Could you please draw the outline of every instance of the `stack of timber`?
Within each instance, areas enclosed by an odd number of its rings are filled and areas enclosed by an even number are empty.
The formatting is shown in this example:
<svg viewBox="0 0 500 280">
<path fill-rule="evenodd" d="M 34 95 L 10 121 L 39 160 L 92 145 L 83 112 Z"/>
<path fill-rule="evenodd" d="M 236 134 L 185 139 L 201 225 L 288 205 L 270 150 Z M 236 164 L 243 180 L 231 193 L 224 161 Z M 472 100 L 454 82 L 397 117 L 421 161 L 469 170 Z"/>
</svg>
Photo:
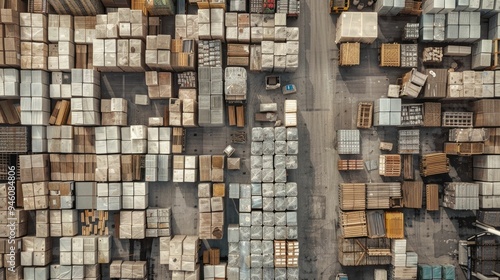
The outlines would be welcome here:
<svg viewBox="0 0 500 280">
<path fill-rule="evenodd" d="M 19 110 L 20 112 L 20 107 L 19 103 L 14 103 L 14 101 L 12 100 L 4 100 L 0 101 L 0 124 L 11 124 L 11 125 L 20 123 L 20 115 Z"/>
<path fill-rule="evenodd" d="M 386 212 L 385 215 L 386 233 L 386 237 L 389 238 L 404 238 L 404 214 L 401 212 Z"/>
<path fill-rule="evenodd" d="M 364 169 L 363 162 L 362 160 L 339 160 L 338 163 L 338 170 L 341 171 L 362 170 Z"/>
<path fill-rule="evenodd" d="M 432 64 L 436 63 L 440 63 L 442 62 L 443 54 L 443 48 L 441 47 L 428 47 L 423 49 L 423 63 Z"/>
<path fill-rule="evenodd" d="M 385 237 L 386 232 L 385 225 L 384 211 L 382 210 L 376 210 L 372 211 L 367 211 L 366 213 L 368 232 L 368 237 L 371 238 L 378 238 Z"/>
<path fill-rule="evenodd" d="M 474 120 L 474 126 L 479 127 L 500 127 L 500 99 L 484 99 L 473 102 Z"/>
<path fill-rule="evenodd" d="M 500 154 L 500 128 L 490 128 L 488 137 L 484 144 L 484 153 L 489 154 Z"/>
<path fill-rule="evenodd" d="M 380 66 L 383 67 L 400 67 L 400 44 L 394 43 L 390 44 L 382 44 L 380 50 Z"/>
<path fill-rule="evenodd" d="M 426 102 L 425 101 L 423 110 L 424 110 L 423 122 L 423 126 L 426 127 L 440 127 L 441 125 L 441 103 L 435 102 Z"/>
<path fill-rule="evenodd" d="M 373 107 L 373 103 L 371 102 L 360 102 L 359 104 L 358 102 L 357 123 L 357 128 L 370 128 L 372 125 Z"/>
<path fill-rule="evenodd" d="M 438 211 L 439 209 L 439 185 L 435 184 L 430 184 L 426 185 L 426 210 L 429 211 Z"/>
<path fill-rule="evenodd" d="M 391 263 L 391 247 L 390 240 L 386 238 L 353 238 L 349 239 L 340 237 L 338 239 L 338 246 L 339 250 L 338 255 L 338 259 L 341 264 L 345 266 L 382 265 L 387 265 Z"/>
<path fill-rule="evenodd" d="M 100 0 L 88 0 L 77 3 L 72 0 L 48 0 L 49 4 L 53 7 L 57 14 L 67 14 L 79 16 L 87 16 L 91 15 L 104 14 L 105 12 L 104 8 Z"/>
<path fill-rule="evenodd" d="M 397 198 L 401 198 L 401 187 L 400 183 L 393 183 L 388 182 L 384 183 L 367 183 L 366 185 L 367 209 L 387 209 L 391 208 L 391 199 Z"/>
<path fill-rule="evenodd" d="M 227 66 L 235 66 L 248 67 L 249 63 L 250 51 L 250 45 L 248 44 L 228 44 L 227 47 Z"/>
<path fill-rule="evenodd" d="M 241 128 L 245 127 L 245 107 L 242 105 L 228 105 L 228 117 L 229 125 L 232 126 L 236 126 L 240 128 Z"/>
<path fill-rule="evenodd" d="M 418 209 L 422 208 L 422 200 L 423 186 L 423 182 L 421 181 L 404 181 L 402 185 L 403 203 L 404 207 L 409 208 L 414 208 Z"/>
<path fill-rule="evenodd" d="M 423 155 L 421 160 L 420 167 L 421 174 L 425 177 L 440 174 L 444 174 L 449 172 L 449 161 L 445 153 L 433 153 L 424 155 Z"/>
<path fill-rule="evenodd" d="M 408 180 L 414 180 L 415 176 L 415 174 L 413 164 L 413 155 L 409 154 L 410 155 L 403 155 L 403 179 Z"/>
<path fill-rule="evenodd" d="M 367 236 L 368 232 L 367 233 L 366 218 L 366 211 L 353 211 L 351 212 L 340 212 L 340 222 L 342 231 L 342 235 L 346 238 L 358 237 L 362 237 Z"/>
<path fill-rule="evenodd" d="M 348 210 L 364 210 L 366 202 L 366 188 L 365 184 L 361 183 L 343 183 L 339 185 L 339 192 L 340 206 L 339 204 L 340 209 L 345 211 Z"/>
<path fill-rule="evenodd" d="M 468 156 L 482 154 L 484 153 L 484 143 L 473 143 L 468 142 L 464 143 L 444 143 L 444 152 L 447 154 L 451 155 Z"/>
<path fill-rule="evenodd" d="M 442 126 L 445 127 L 473 127 L 473 113 L 471 112 L 444 112 L 442 118 Z"/>
<path fill-rule="evenodd" d="M 397 177 L 401 175 L 401 155 L 385 154 L 379 156 L 379 175 L 390 177 Z"/>
<path fill-rule="evenodd" d="M 350 66 L 359 65 L 360 63 L 360 45 L 359 41 L 354 43 L 344 43 L 340 44 L 339 55 L 340 56 L 339 61 L 339 66 Z"/>
</svg>

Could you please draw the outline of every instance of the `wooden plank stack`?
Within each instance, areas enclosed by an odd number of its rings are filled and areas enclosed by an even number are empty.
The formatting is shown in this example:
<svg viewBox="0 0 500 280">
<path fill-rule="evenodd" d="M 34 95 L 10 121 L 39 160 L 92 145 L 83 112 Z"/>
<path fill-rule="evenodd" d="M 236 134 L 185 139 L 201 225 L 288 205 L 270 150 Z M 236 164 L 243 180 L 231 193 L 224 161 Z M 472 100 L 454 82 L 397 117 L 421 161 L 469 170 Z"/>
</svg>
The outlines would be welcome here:
<svg viewBox="0 0 500 280">
<path fill-rule="evenodd" d="M 380 50 L 380 66 L 383 67 L 400 67 L 400 44 L 394 43 L 390 44 L 382 44 Z"/>
<path fill-rule="evenodd" d="M 426 210 L 429 211 L 438 211 L 439 209 L 439 185 L 435 184 L 430 184 L 426 185 Z"/>
<path fill-rule="evenodd" d="M 437 102 L 425 102 L 423 112 L 424 110 L 423 122 L 423 126 L 426 127 L 440 127 L 441 125 L 441 103 Z"/>
<path fill-rule="evenodd" d="M 392 183 L 386 182 L 388 183 L 366 183 L 367 189 L 366 193 L 367 201 L 367 209 L 387 209 L 391 208 L 391 198 L 401 198 L 401 188 L 400 183 Z"/>
<path fill-rule="evenodd" d="M 228 122 L 230 126 L 236 126 L 241 128 L 245 126 L 245 112 L 244 108 L 246 108 L 242 105 L 228 105 Z"/>
<path fill-rule="evenodd" d="M 366 222 L 366 211 L 353 211 L 351 212 L 340 212 L 340 223 L 342 232 L 342 236 L 346 238 L 359 237 L 367 236 L 368 232 Z"/>
<path fill-rule="evenodd" d="M 444 143 L 444 152 L 447 154 L 451 155 L 468 156 L 482 154 L 484 153 L 484 143 L 474 143 L 468 142 L 456 143 L 452 143 L 446 142 L 448 143 Z"/>
<path fill-rule="evenodd" d="M 361 160 L 339 160 L 338 163 L 338 170 L 341 171 L 362 170 L 364 169 L 363 161 Z"/>
<path fill-rule="evenodd" d="M 343 183 L 339 185 L 339 198 L 340 202 L 339 206 L 341 210 L 364 210 L 366 202 L 366 188 L 365 184 L 359 183 Z"/>
<path fill-rule="evenodd" d="M 386 234 L 387 238 L 404 238 L 404 216 L 403 212 L 386 212 L 385 214 L 386 230 Z"/>
<path fill-rule="evenodd" d="M 338 259 L 341 264 L 345 266 L 381 265 L 386 265 L 391 263 L 391 257 L 387 255 L 387 251 L 391 248 L 390 240 L 386 238 L 346 238 L 339 236 L 338 239 Z M 373 252 L 381 252 L 379 254 Z"/>
<path fill-rule="evenodd" d="M 344 43 L 340 44 L 339 55 L 339 66 L 350 66 L 359 65 L 360 63 L 360 45 L 359 41 L 354 43 Z"/>
<path fill-rule="evenodd" d="M 42 14 L 20 13 L 19 17 L 20 21 L 21 57 L 21 69 L 30 69 L 47 70 L 48 55 L 49 49 L 47 43 L 47 16 Z"/>
<path fill-rule="evenodd" d="M 371 102 L 360 102 L 359 104 L 358 102 L 357 123 L 357 128 L 369 128 L 372 126 L 373 108 L 373 103 Z"/>
<path fill-rule="evenodd" d="M 379 174 L 383 176 L 392 177 L 399 177 L 401 174 L 401 157 L 400 155 L 388 154 L 384 154 L 379 156 Z"/>
<path fill-rule="evenodd" d="M 415 176 L 415 171 L 413 165 L 413 159 L 414 161 L 413 155 L 409 154 L 405 155 L 403 155 L 403 179 L 408 180 L 414 180 Z"/>
<path fill-rule="evenodd" d="M 227 66 L 237 66 L 246 67 L 249 65 L 250 49 L 250 45 L 248 44 L 228 44 L 227 47 Z"/>
<path fill-rule="evenodd" d="M 479 127 L 500 127 L 500 99 L 484 99 L 473 102 L 474 120 L 474 126 Z"/>
<path fill-rule="evenodd" d="M 423 181 L 404 181 L 402 185 L 403 202 L 403 206 L 407 208 L 414 208 L 418 209 L 422 208 Z"/>
<path fill-rule="evenodd" d="M 107 223 L 109 219 L 108 211 L 83 210 L 80 214 L 80 222 L 82 225 L 81 227 L 82 231 L 82 235 L 86 236 L 93 235 L 108 235 L 109 233 Z"/>
<path fill-rule="evenodd" d="M 101 1 L 97 0 L 87 0 L 79 2 L 76 2 L 72 0 L 48 0 L 49 4 L 53 7 L 57 14 L 66 14 L 82 16 L 87 15 L 87 16 L 92 15 L 101 14 L 105 13 L 104 7 Z"/>
<path fill-rule="evenodd" d="M 50 174 L 51 180 L 60 181 L 94 181 L 95 178 L 96 156 L 95 154 L 50 154 Z"/>
<path fill-rule="evenodd" d="M 172 153 L 175 154 L 179 154 L 183 152 L 184 151 L 185 135 L 185 129 L 180 127 L 173 127 L 172 130 Z"/>
<path fill-rule="evenodd" d="M 500 128 L 491 128 L 487 131 L 489 131 L 489 135 L 487 139 L 484 144 L 484 153 L 489 154 L 500 154 Z"/>
<path fill-rule="evenodd" d="M 11 8 L 1 9 L 1 26 L 4 31 L 1 35 L 0 38 L 3 48 L 0 52 L 0 66 L 5 67 L 14 67 L 18 68 L 20 65 L 20 37 L 19 14 L 19 10 Z"/>
<path fill-rule="evenodd" d="M 420 165 L 420 169 L 421 175 L 425 177 L 440 174 L 444 174 L 449 172 L 449 161 L 445 153 L 433 153 L 427 154 L 422 156 Z"/>
<path fill-rule="evenodd" d="M 3 124 L 19 124 L 20 122 L 19 104 L 13 104 L 15 103 L 11 100 L 3 100 L 1 101 L 0 102 L 0 123 Z"/>
</svg>

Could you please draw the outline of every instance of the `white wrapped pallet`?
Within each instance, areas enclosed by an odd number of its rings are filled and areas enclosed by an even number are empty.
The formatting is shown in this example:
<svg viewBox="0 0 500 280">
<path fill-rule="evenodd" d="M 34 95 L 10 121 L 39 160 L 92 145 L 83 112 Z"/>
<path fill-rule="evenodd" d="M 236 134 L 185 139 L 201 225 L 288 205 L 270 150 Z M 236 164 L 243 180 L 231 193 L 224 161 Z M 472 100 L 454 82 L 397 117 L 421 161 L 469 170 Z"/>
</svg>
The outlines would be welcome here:
<svg viewBox="0 0 500 280">
<path fill-rule="evenodd" d="M 377 27 L 378 17 L 377 13 L 373 12 L 343 12 L 339 17 L 337 21 L 337 29 L 335 43 L 352 42 L 372 43 L 377 39 L 378 35 L 378 31 Z"/>
</svg>

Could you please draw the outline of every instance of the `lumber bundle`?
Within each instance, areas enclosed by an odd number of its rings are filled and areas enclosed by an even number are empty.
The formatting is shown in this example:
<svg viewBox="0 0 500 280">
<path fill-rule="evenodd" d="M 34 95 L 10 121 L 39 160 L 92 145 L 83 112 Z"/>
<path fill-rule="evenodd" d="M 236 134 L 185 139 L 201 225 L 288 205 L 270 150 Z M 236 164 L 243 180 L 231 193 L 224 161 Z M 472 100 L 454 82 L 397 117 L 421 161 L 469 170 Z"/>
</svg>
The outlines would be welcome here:
<svg viewBox="0 0 500 280">
<path fill-rule="evenodd" d="M 340 223 L 342 231 L 342 235 L 346 238 L 359 237 L 367 236 L 366 213 L 365 211 L 355 211 L 351 212 L 340 212 Z"/>
<path fill-rule="evenodd" d="M 386 230 L 386 237 L 389 238 L 404 238 L 404 214 L 401 212 L 386 212 L 385 214 Z"/>
<path fill-rule="evenodd" d="M 220 264 L 220 249 L 218 248 L 210 248 L 210 249 L 203 251 L 203 264 L 216 265 Z"/>
<path fill-rule="evenodd" d="M 423 182 L 421 181 L 404 181 L 402 185 L 403 205 L 407 208 L 414 208 L 418 209 L 422 208 L 422 200 L 423 186 Z"/>
<path fill-rule="evenodd" d="M 108 229 L 107 222 L 109 218 L 108 211 L 84 210 L 80 215 L 80 221 L 82 224 L 82 235 L 86 236 L 91 235 L 108 235 L 109 233 Z"/>
<path fill-rule="evenodd" d="M 381 265 L 386 265 L 391 263 L 390 250 L 390 240 L 386 238 L 346 238 L 339 236 L 338 241 L 338 259 L 341 264 L 345 266 Z"/>
<path fill-rule="evenodd" d="M 339 160 L 338 163 L 338 170 L 341 171 L 362 170 L 364 169 L 363 161 L 361 160 Z"/>
<path fill-rule="evenodd" d="M 339 185 L 339 197 L 340 201 L 339 208 L 345 211 L 348 210 L 364 210 L 366 207 L 366 188 L 365 184 L 361 183 L 344 183 Z"/>
<path fill-rule="evenodd" d="M 421 160 L 420 167 L 421 175 L 425 177 L 440 174 L 449 173 L 449 161 L 445 153 L 433 153 L 431 154 L 423 155 Z"/>
<path fill-rule="evenodd" d="M 401 198 L 401 188 L 400 183 L 367 183 L 366 185 L 367 209 L 387 209 L 391 208 L 391 198 Z"/>
<path fill-rule="evenodd" d="M 48 0 L 49 4 L 53 7 L 57 14 L 83 15 L 94 15 L 106 13 L 100 0 L 83 0 L 79 1 L 67 0 Z"/>
<path fill-rule="evenodd" d="M 413 155 L 409 154 L 405 155 L 403 155 L 403 179 L 408 180 L 414 180 L 415 176 L 415 174 L 413 164 Z"/>
<path fill-rule="evenodd" d="M 439 196 L 438 198 L 439 192 L 439 185 L 435 184 L 429 184 L 427 185 L 426 186 L 426 210 L 429 211 L 438 211 L 439 209 Z"/>
<path fill-rule="evenodd" d="M 344 43 L 340 44 L 339 55 L 339 66 L 352 66 L 359 65 L 360 63 L 360 45 L 359 41 L 354 43 Z"/>
<path fill-rule="evenodd" d="M 380 175 L 389 177 L 389 176 L 393 177 L 397 177 L 401 175 L 401 156 L 399 155 L 389 154 L 379 155 L 379 173 Z"/>
<path fill-rule="evenodd" d="M 242 128 L 245 126 L 245 109 L 243 105 L 228 105 L 228 121 L 230 126 L 236 126 Z"/>
<path fill-rule="evenodd" d="M 372 125 L 373 107 L 373 103 L 371 102 L 360 102 L 359 104 L 358 102 L 357 121 L 357 128 L 370 128 Z"/>
<path fill-rule="evenodd" d="M 496 127 L 498 128 L 490 128 L 489 131 L 489 136 L 487 140 L 486 140 L 484 144 L 485 148 L 485 153 L 488 154 L 500 154 L 500 127 Z"/>
<path fill-rule="evenodd" d="M 448 143 L 444 143 L 444 152 L 447 154 L 451 155 L 468 156 L 482 154 L 484 153 L 484 143 L 473 143 L 469 142 L 463 143 L 452 143 L 446 142 Z"/>
<path fill-rule="evenodd" d="M 59 125 L 57 126 L 69 124 L 71 123 L 69 118 L 70 116 L 70 101 L 66 100 L 60 100 L 58 101 L 57 101 L 53 111 L 49 119 L 49 124 L 54 125 Z"/>
<path fill-rule="evenodd" d="M 14 104 L 14 100 L 2 100 L 4 101 L 0 101 L 0 124 L 19 124 L 20 122 L 19 104 Z"/>
</svg>

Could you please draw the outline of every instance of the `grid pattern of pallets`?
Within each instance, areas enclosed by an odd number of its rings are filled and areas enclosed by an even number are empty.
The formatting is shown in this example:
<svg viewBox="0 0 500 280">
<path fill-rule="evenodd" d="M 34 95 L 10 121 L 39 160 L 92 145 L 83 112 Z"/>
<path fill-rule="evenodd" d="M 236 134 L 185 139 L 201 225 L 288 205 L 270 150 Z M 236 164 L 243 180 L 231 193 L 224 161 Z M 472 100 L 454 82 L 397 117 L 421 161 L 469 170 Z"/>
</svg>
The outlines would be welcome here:
<svg viewBox="0 0 500 280">
<path fill-rule="evenodd" d="M 449 171 L 449 161 L 445 153 L 433 153 L 431 154 L 423 155 L 421 160 L 420 167 L 421 175 L 425 177 L 433 175 L 448 173 Z"/>
<path fill-rule="evenodd" d="M 371 102 L 360 102 L 359 104 L 358 102 L 357 121 L 357 128 L 369 128 L 372 126 L 373 108 L 373 103 Z"/>
<path fill-rule="evenodd" d="M 401 156 L 399 155 L 390 155 L 386 154 L 388 155 L 380 155 L 379 160 L 379 174 L 383 176 L 386 176 L 397 177 L 401 175 Z"/>
<path fill-rule="evenodd" d="M 0 127 L 0 153 L 26 153 L 28 150 L 28 141 L 27 137 L 28 137 L 27 127 Z"/>
<path fill-rule="evenodd" d="M 440 127 L 441 125 L 441 103 L 435 102 L 425 102 L 424 105 L 423 126 L 428 127 Z"/>
<path fill-rule="evenodd" d="M 399 133 L 399 137 L 398 146 L 399 154 L 419 154 L 420 150 L 420 146 L 419 131 L 418 129 L 414 130 L 400 130 Z"/>
<path fill-rule="evenodd" d="M 363 161 L 361 160 L 339 160 L 338 163 L 338 170 L 341 171 L 362 170 L 364 169 Z"/>
<path fill-rule="evenodd" d="M 445 127 L 472 127 L 473 125 L 473 113 L 471 112 L 445 112 L 443 113 L 442 122 L 442 126 Z"/>
<path fill-rule="evenodd" d="M 404 126 L 421 126 L 423 123 L 423 104 L 403 104 L 401 110 L 401 125 Z"/>
<path fill-rule="evenodd" d="M 359 65 L 360 63 L 360 45 L 359 41 L 354 43 L 343 43 L 340 45 L 339 54 L 339 65 L 342 66 L 350 66 Z"/>
<path fill-rule="evenodd" d="M 366 203 L 366 188 L 365 184 L 359 183 L 344 183 L 339 185 L 339 198 L 340 202 L 339 205 L 340 209 L 345 210 L 343 211 L 350 210 L 364 210 Z"/>
<path fill-rule="evenodd" d="M 383 67 L 400 67 L 400 44 L 393 43 L 395 44 L 383 44 L 381 45 L 380 54 L 380 66 Z"/>
</svg>

